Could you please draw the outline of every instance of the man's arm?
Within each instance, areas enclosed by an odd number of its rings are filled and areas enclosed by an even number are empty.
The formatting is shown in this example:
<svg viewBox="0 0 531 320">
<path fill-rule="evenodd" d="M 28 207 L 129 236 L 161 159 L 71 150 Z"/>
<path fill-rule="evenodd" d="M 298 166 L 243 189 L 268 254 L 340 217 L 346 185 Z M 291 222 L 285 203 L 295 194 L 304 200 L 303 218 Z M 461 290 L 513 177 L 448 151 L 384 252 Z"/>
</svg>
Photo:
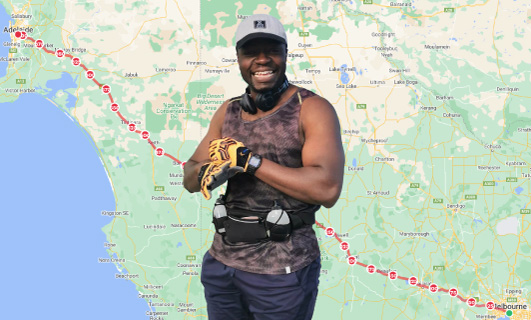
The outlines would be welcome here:
<svg viewBox="0 0 531 320">
<path fill-rule="evenodd" d="M 339 121 L 334 109 L 329 102 L 320 97 L 313 97 L 305 100 L 301 109 L 301 119 L 304 136 L 304 142 L 302 150 L 302 168 L 287 168 L 265 158 L 255 174 L 257 178 L 284 193 L 303 202 L 323 205 L 328 208 L 332 207 L 340 196 L 342 186 L 344 169 L 344 151 L 342 146 Z"/>
<path fill-rule="evenodd" d="M 184 165 L 184 176 L 183 183 L 185 188 L 190 192 L 196 192 L 200 191 L 200 186 L 198 180 L 199 171 L 202 165 L 210 161 L 208 152 L 210 140 L 221 138 L 221 132 L 226 110 L 229 102 L 227 100 L 215 113 L 212 119 L 207 133 L 196 149 L 194 153 Z"/>
</svg>

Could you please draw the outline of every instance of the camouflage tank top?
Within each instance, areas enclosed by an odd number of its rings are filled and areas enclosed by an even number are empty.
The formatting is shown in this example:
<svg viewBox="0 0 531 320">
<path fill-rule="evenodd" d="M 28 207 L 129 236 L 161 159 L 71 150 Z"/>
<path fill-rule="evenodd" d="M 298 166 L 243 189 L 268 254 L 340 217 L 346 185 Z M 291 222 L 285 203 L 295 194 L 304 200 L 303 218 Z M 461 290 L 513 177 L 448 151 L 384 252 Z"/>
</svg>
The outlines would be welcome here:
<svg viewBox="0 0 531 320">
<path fill-rule="evenodd" d="M 286 167 L 302 167 L 302 143 L 299 136 L 299 116 L 303 100 L 316 94 L 300 87 L 296 92 L 279 108 L 275 112 L 254 121 L 246 121 L 241 118 L 241 108 L 239 102 L 239 97 L 231 100 L 227 108 L 222 130 L 222 137 L 229 136 L 244 143 L 252 152 Z M 288 240 L 283 242 L 267 241 L 250 244 L 227 245 L 219 234 L 215 234 L 213 244 L 209 251 L 215 259 L 231 267 L 248 272 L 263 274 L 283 274 L 296 271 L 309 264 L 319 256 L 320 252 L 314 230 L 309 224 L 294 230 Z M 229 180 L 226 197 L 226 203 L 228 210 L 235 209 L 249 211 L 249 215 L 258 212 L 264 213 L 269 211 L 273 205 L 275 200 L 286 210 L 296 212 L 307 211 L 316 212 L 320 206 L 302 202 L 287 195 L 270 186 L 253 176 L 246 174 L 238 174 Z"/>
</svg>

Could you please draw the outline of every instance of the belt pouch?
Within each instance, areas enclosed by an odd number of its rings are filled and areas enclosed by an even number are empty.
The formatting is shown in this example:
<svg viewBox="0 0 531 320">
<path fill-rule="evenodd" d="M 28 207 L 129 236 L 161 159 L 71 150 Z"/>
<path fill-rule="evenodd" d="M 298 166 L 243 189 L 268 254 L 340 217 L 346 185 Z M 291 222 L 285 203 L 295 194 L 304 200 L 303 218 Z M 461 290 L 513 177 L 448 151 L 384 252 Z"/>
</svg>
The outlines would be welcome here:
<svg viewBox="0 0 531 320">
<path fill-rule="evenodd" d="M 227 241 L 234 243 L 235 242 L 239 242 L 256 243 L 268 237 L 267 236 L 264 222 L 260 220 L 247 220 L 236 218 L 230 215 L 229 218 L 223 222 L 226 232 L 225 236 Z"/>
</svg>

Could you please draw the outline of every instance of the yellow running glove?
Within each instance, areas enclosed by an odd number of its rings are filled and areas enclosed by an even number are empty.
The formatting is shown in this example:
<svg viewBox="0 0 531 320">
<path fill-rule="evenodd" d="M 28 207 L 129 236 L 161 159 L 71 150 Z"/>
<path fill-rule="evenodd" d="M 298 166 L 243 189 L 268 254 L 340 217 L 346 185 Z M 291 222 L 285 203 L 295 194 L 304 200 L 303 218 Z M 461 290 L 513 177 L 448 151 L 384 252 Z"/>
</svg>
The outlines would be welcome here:
<svg viewBox="0 0 531 320">
<path fill-rule="evenodd" d="M 243 143 L 236 140 L 230 137 L 224 137 L 226 138 L 216 139 L 211 141 L 209 148 L 209 154 L 211 161 L 225 161 L 230 160 L 230 166 L 233 167 L 238 166 L 242 168 L 245 173 L 248 167 L 249 160 L 252 156 L 252 152 L 247 148 L 245 147 Z"/>
<path fill-rule="evenodd" d="M 230 161 L 215 161 L 204 164 L 201 168 L 198 177 L 201 192 L 207 201 L 211 198 L 211 191 L 223 184 L 229 179 L 236 174 L 244 170 L 240 167 L 231 167 Z"/>
</svg>

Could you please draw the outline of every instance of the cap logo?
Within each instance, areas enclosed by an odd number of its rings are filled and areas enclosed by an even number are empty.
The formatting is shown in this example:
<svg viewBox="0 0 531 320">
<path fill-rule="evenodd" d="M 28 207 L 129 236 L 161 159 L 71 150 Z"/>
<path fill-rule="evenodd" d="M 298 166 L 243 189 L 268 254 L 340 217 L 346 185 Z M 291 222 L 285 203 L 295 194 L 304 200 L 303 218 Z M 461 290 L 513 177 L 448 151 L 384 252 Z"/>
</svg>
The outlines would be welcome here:
<svg viewBox="0 0 531 320">
<path fill-rule="evenodd" d="M 266 21 L 264 20 L 255 20 L 254 23 L 254 28 L 257 29 L 265 29 L 266 27 Z"/>
</svg>

